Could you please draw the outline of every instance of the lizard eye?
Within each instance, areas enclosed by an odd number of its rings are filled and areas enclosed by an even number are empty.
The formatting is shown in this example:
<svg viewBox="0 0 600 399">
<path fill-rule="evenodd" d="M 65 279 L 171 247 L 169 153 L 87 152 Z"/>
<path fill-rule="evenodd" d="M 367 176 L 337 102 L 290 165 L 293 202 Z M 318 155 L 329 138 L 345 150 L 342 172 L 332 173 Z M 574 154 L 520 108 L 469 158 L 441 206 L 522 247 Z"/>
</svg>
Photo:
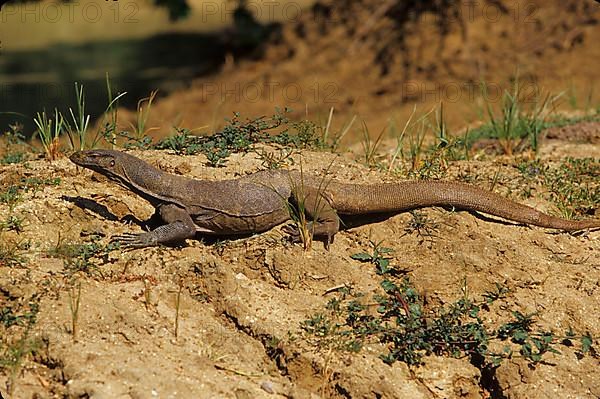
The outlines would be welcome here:
<svg viewBox="0 0 600 399">
<path fill-rule="evenodd" d="M 114 167 L 115 165 L 115 160 L 114 159 L 110 161 L 110 167 Z"/>
</svg>

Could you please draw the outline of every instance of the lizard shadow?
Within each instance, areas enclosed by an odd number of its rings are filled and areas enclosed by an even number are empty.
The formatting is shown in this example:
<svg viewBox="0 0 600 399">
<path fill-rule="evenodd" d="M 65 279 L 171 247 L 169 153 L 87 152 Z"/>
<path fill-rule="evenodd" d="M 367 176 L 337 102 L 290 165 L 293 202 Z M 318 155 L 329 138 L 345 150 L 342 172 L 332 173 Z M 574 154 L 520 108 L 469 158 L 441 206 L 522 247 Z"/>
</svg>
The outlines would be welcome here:
<svg viewBox="0 0 600 399">
<path fill-rule="evenodd" d="M 127 215 L 121 218 L 119 218 L 111 212 L 109 210 L 105 205 L 102 205 L 91 199 L 78 196 L 75 197 L 64 195 L 59 198 L 71 203 L 83 210 L 88 210 L 97 215 L 109 221 L 118 221 L 137 225 L 143 228 L 153 227 L 158 222 L 156 219 L 156 214 L 146 221 L 141 220 L 132 215 Z"/>
<path fill-rule="evenodd" d="M 114 214 L 104 205 L 100 204 L 96 201 L 91 199 L 78 196 L 76 197 L 64 195 L 59 198 L 71 203 L 83 210 L 88 210 L 100 217 L 109 221 L 115 221 L 139 226 L 141 228 L 146 231 L 155 229 L 164 224 L 158 210 L 148 219 L 142 220 L 133 215 L 126 215 L 120 218 Z M 196 239 L 201 239 L 208 244 L 215 244 L 227 240 L 232 240 L 250 237 L 254 234 L 221 235 L 215 236 L 198 234 Z M 178 247 L 182 244 L 167 245 Z"/>
<path fill-rule="evenodd" d="M 340 215 L 341 225 L 341 230 L 346 230 L 352 228 L 359 227 L 367 224 L 383 222 L 394 216 L 411 211 L 407 210 L 403 212 L 389 212 L 360 215 Z M 477 211 L 465 210 L 459 208 L 441 207 L 443 209 L 449 212 L 468 212 L 476 218 L 483 221 L 491 223 L 495 223 L 510 226 L 525 226 L 525 224 L 513 222 L 488 216 Z M 419 208 L 414 208 L 412 210 L 421 209 Z"/>
</svg>

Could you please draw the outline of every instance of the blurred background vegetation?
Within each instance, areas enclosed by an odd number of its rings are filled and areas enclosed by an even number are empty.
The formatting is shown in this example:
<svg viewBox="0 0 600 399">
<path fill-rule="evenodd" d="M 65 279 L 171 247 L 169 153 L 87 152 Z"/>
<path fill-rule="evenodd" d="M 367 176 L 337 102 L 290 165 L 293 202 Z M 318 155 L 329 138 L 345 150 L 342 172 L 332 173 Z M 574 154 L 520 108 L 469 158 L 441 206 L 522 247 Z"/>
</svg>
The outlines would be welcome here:
<svg viewBox="0 0 600 399">
<path fill-rule="evenodd" d="M 403 1 L 397 0 L 297 0 L 267 1 L 205 0 L 99 1 L 59 2 L 44 0 L 36 2 L 11 1 L 3 7 L 0 17 L 0 132 L 14 122 L 22 123 L 27 136 L 34 132 L 33 116 L 41 110 L 68 112 L 75 104 L 75 81 L 85 86 L 87 112 L 97 119 L 107 106 L 106 79 L 108 74 L 114 93 L 128 92 L 118 102 L 123 109 L 135 110 L 139 100 L 158 90 L 157 101 L 148 122 L 164 136 L 173 125 L 195 128 L 210 123 L 214 132 L 216 123 L 238 111 L 249 117 L 273 113 L 273 108 L 291 106 L 299 117 L 309 113 L 325 119 L 333 107 L 337 116 L 349 118 L 359 114 L 376 131 L 394 121 L 401 126 L 416 105 L 424 112 L 444 102 L 449 125 L 458 125 L 481 119 L 486 113 L 486 102 L 482 98 L 482 87 L 491 88 L 498 108 L 504 90 L 509 90 L 517 79 L 525 84 L 523 92 L 532 101 L 548 92 L 564 92 L 563 104 L 571 109 L 593 107 L 599 102 L 595 86 L 600 74 L 593 60 L 600 58 L 600 49 L 594 42 L 600 33 L 600 6 L 592 0 L 486 0 L 479 2 L 452 0 Z M 244 90 L 248 84 L 277 87 L 281 90 L 250 97 Z M 219 89 L 216 95 L 206 98 L 206 85 Z M 342 117 L 332 122 L 344 124 Z"/>
<path fill-rule="evenodd" d="M 239 59 L 260 57 L 263 43 L 277 30 L 278 22 L 284 18 L 281 7 L 268 9 L 263 2 L 156 0 L 149 2 L 84 0 L 76 3 L 37 1 L 11 1 L 2 8 L 0 30 L 0 125 L 3 129 L 10 123 L 17 121 L 23 124 L 29 136 L 34 126 L 32 120 L 35 113 L 43 109 L 52 110 L 55 106 L 64 113 L 73 106 L 75 97 L 74 82 L 78 82 L 85 87 L 87 108 L 96 118 L 106 107 L 106 77 L 108 73 L 114 92 L 128 92 L 120 101 L 120 105 L 134 109 L 139 100 L 155 89 L 162 96 L 177 89 L 187 88 L 193 78 L 216 73 L 229 55 Z M 294 7 L 305 7 L 311 2 L 307 0 L 294 3 Z"/>
</svg>

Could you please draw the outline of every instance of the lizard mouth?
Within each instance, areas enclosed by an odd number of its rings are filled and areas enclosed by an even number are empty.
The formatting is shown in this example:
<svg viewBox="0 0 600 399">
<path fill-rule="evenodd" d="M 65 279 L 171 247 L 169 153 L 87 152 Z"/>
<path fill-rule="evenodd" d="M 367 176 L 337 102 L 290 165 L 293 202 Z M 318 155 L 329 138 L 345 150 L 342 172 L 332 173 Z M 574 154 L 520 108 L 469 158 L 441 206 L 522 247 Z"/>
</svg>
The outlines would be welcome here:
<svg viewBox="0 0 600 399">
<path fill-rule="evenodd" d="M 72 162 L 80 166 L 85 166 L 84 162 L 85 158 L 85 154 L 81 151 L 80 151 L 73 153 L 69 158 Z"/>
<path fill-rule="evenodd" d="M 72 154 L 69 158 L 72 162 L 79 166 L 94 170 L 100 169 L 100 165 L 98 165 L 98 161 L 95 156 L 94 152 L 90 151 L 84 151 L 78 151 Z"/>
<path fill-rule="evenodd" d="M 86 168 L 105 176 L 109 179 L 115 181 L 120 184 L 124 184 L 120 180 L 119 176 L 115 174 L 110 170 L 104 167 L 100 164 L 99 159 L 102 155 L 98 155 L 92 151 L 78 151 L 71 155 L 69 159 L 78 166 Z"/>
</svg>

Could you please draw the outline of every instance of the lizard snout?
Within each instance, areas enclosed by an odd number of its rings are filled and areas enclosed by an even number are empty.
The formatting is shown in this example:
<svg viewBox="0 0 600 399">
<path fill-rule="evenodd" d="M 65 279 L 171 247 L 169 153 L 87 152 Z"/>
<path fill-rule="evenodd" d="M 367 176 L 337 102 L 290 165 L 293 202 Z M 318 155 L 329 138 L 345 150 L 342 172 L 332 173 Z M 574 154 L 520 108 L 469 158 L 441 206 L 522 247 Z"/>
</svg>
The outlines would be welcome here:
<svg viewBox="0 0 600 399">
<path fill-rule="evenodd" d="M 73 153 L 69 158 L 72 162 L 78 165 L 82 165 L 85 158 L 83 151 L 80 151 Z"/>
</svg>

